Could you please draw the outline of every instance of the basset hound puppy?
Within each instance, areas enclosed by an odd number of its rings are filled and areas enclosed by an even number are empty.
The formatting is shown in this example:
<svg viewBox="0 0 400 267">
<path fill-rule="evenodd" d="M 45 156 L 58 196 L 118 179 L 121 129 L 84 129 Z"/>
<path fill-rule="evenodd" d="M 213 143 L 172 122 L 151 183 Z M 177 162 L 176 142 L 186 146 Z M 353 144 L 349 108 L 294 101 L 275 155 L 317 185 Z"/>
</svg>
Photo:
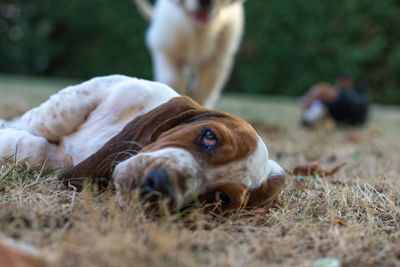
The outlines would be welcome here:
<svg viewBox="0 0 400 267">
<path fill-rule="evenodd" d="M 68 87 L 53 96 L 40 106 L 29 111 L 16 120 L 5 123 L 0 131 L 0 156 L 4 158 L 13 155 L 18 163 L 25 163 L 32 167 L 45 164 L 45 168 L 57 168 L 67 166 L 74 166 L 60 174 L 61 179 L 75 184 L 87 179 L 94 180 L 102 178 L 108 182 L 113 181 L 117 192 L 117 199 L 122 206 L 128 203 L 132 190 L 142 188 L 141 196 L 151 201 L 165 195 L 169 200 L 171 209 L 176 211 L 187 205 L 197 197 L 200 201 L 208 203 L 219 202 L 223 210 L 227 210 L 240 207 L 261 205 L 270 202 L 282 190 L 284 182 L 284 171 L 278 164 L 269 159 L 268 151 L 263 141 L 250 124 L 241 119 L 222 112 L 206 109 L 187 97 L 178 95 L 173 89 L 160 83 L 152 82 L 120 75 L 93 78 L 79 85 Z"/>
</svg>

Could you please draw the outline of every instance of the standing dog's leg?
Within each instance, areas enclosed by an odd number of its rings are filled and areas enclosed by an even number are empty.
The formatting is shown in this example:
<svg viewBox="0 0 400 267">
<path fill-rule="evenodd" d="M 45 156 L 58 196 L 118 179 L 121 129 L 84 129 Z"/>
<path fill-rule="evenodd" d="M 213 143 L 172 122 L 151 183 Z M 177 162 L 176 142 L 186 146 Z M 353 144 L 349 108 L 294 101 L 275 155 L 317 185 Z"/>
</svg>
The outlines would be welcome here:
<svg viewBox="0 0 400 267">
<path fill-rule="evenodd" d="M 212 108 L 219 97 L 223 88 L 223 87 L 227 80 L 231 71 L 232 65 L 232 61 L 231 56 L 224 56 L 223 58 L 219 58 L 218 61 L 213 60 L 208 62 L 200 67 L 197 71 L 196 80 L 196 85 L 194 89 L 193 94 L 191 95 L 193 99 L 207 108 Z"/>
<path fill-rule="evenodd" d="M 55 143 L 59 141 L 62 136 L 66 136 L 74 131 L 86 120 L 88 115 L 109 95 L 109 87 L 123 79 L 115 78 L 111 76 L 107 79 L 93 79 L 81 84 L 74 86 L 70 86 L 54 95 L 48 100 L 39 106 L 26 112 L 21 118 L 5 124 L 6 129 L 8 127 L 24 130 L 35 135 L 44 137 L 48 140 Z"/>
<path fill-rule="evenodd" d="M 220 34 L 219 39 L 216 45 L 216 49 L 214 55 L 210 57 L 210 59 L 196 69 L 196 85 L 192 97 L 195 100 L 207 108 L 212 108 L 217 100 L 231 72 L 233 61 L 241 39 L 243 27 L 243 16 L 242 11 L 239 11 L 234 21 L 223 30 Z"/>
<path fill-rule="evenodd" d="M 168 85 L 174 89 L 181 94 L 186 94 L 186 83 L 184 69 L 184 64 L 175 60 L 166 53 L 158 51 L 153 50 L 152 54 L 153 60 L 154 76 L 154 80 Z"/>
</svg>

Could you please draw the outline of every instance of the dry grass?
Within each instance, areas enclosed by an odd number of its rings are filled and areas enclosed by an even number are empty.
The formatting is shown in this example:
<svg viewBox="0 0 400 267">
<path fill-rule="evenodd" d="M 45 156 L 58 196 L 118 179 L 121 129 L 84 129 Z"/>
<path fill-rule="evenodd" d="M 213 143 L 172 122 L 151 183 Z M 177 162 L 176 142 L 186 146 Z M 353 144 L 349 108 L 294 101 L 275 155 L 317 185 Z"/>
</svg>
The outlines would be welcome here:
<svg viewBox="0 0 400 267">
<path fill-rule="evenodd" d="M 55 173 L 31 172 L 6 164 L 0 168 L 0 232 L 8 236 L 33 243 L 55 259 L 56 266 L 197 266 L 203 265 L 220 266 L 242 266 L 289 265 L 311 266 L 319 259 L 329 257 L 339 260 L 342 266 L 400 266 L 400 193 L 399 184 L 400 164 L 398 135 L 400 127 L 400 109 L 375 107 L 371 122 L 366 128 L 328 132 L 324 130 L 309 132 L 296 126 L 298 111 L 293 102 L 243 98 L 227 97 L 220 103 L 220 107 L 256 123 L 269 148 L 271 156 L 287 169 L 310 160 L 319 160 L 324 167 L 330 168 L 342 162 L 347 162 L 346 166 L 332 177 L 288 177 L 286 188 L 270 208 L 235 212 L 230 216 L 224 218 L 203 213 L 201 209 L 195 208 L 185 213 L 171 215 L 167 213 L 155 218 L 146 215 L 139 204 L 135 204 L 128 210 L 120 210 L 111 191 L 100 194 L 88 190 L 81 193 L 63 187 L 55 178 Z"/>
</svg>

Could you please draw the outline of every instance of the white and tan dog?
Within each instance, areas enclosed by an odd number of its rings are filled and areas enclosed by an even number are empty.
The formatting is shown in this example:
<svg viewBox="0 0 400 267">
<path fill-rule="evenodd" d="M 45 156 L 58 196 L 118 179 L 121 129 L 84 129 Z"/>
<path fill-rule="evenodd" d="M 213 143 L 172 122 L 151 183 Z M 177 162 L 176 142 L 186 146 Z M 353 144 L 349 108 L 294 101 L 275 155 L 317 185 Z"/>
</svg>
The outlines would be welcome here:
<svg viewBox="0 0 400 267">
<path fill-rule="evenodd" d="M 189 95 L 197 102 L 208 108 L 213 107 L 221 92 L 230 74 L 235 55 L 238 49 L 242 35 L 244 22 L 243 0 L 157 0 L 153 9 L 146 0 L 136 0 L 137 5 L 144 15 L 151 19 L 151 24 L 147 34 L 147 44 L 152 55 L 155 80 L 167 84 L 182 94 Z"/>
<path fill-rule="evenodd" d="M 267 149 L 263 141 L 249 124 L 238 118 L 222 112 L 205 109 L 187 97 L 183 97 L 164 84 L 117 75 L 93 79 L 78 85 L 69 87 L 54 95 L 42 105 L 27 112 L 21 117 L 13 121 L 5 123 L 0 131 L 0 156 L 4 158 L 14 155 L 18 163 L 25 163 L 32 167 L 38 166 L 46 159 L 45 168 L 57 168 L 65 166 L 75 166 L 60 175 L 63 180 L 72 181 L 84 179 L 106 178 L 107 182 L 114 181 L 119 200 L 122 205 L 128 201 L 130 193 L 134 188 L 142 188 L 146 195 L 154 193 L 166 196 L 170 199 L 172 209 L 177 210 L 191 202 L 194 195 L 200 196 L 200 200 L 207 202 L 222 201 L 223 209 L 260 205 L 271 201 L 282 189 L 284 177 L 282 168 L 269 158 Z"/>
</svg>

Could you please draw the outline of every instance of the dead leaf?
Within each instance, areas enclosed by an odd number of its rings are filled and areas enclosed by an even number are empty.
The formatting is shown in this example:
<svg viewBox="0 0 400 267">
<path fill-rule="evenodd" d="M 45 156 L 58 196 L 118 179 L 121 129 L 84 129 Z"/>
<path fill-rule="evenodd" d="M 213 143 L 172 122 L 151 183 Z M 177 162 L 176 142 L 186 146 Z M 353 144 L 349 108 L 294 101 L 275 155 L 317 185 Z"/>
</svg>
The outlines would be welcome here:
<svg viewBox="0 0 400 267">
<path fill-rule="evenodd" d="M 347 222 L 345 220 L 341 219 L 335 219 L 334 223 L 337 224 L 341 225 L 342 226 L 347 226 Z"/>
<path fill-rule="evenodd" d="M 356 133 L 349 133 L 347 136 L 348 143 L 349 142 L 354 144 L 358 144 L 360 140 L 360 135 Z"/>
<path fill-rule="evenodd" d="M 346 163 L 342 163 L 338 165 L 331 170 L 327 170 L 320 166 L 319 162 L 318 161 L 314 161 L 305 164 L 294 167 L 293 170 L 289 172 L 293 175 L 312 175 L 317 174 L 320 176 L 327 176 L 332 175 L 338 172 Z"/>
<path fill-rule="evenodd" d="M 257 208 L 259 209 L 255 209 L 253 212 L 254 216 L 255 215 L 265 216 L 267 214 L 267 210 L 264 208 Z"/>
</svg>

